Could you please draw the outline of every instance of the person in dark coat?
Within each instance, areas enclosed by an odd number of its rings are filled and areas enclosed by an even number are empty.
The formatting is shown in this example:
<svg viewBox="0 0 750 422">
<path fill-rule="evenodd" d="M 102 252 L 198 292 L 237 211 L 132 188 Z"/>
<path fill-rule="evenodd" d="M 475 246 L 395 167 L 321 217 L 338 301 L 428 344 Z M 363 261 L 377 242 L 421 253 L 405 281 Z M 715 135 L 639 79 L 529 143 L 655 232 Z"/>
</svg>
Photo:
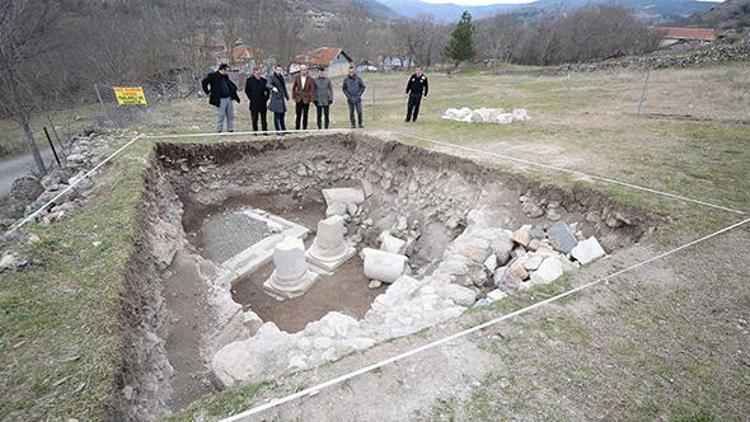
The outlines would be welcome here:
<svg viewBox="0 0 750 422">
<path fill-rule="evenodd" d="M 406 123 L 411 121 L 416 122 L 418 117 L 421 103 L 423 97 L 427 97 L 429 89 L 427 77 L 423 74 L 423 70 L 421 66 L 417 66 L 414 72 L 408 81 L 405 93 L 408 95 L 407 113 L 405 119 Z"/>
<path fill-rule="evenodd" d="M 300 71 L 293 81 L 292 90 L 292 97 L 296 105 L 295 112 L 296 116 L 295 127 L 296 131 L 301 129 L 307 130 L 308 124 L 308 118 L 310 103 L 313 101 L 315 93 L 315 81 L 308 74 L 306 65 L 302 64 L 300 67 Z"/>
<path fill-rule="evenodd" d="M 326 75 L 326 69 L 322 66 L 318 73 L 318 77 L 315 81 L 315 90 L 314 103 L 316 107 L 317 120 L 317 128 L 320 129 L 322 128 L 329 129 L 329 118 L 330 106 L 333 102 L 333 89 L 331 81 Z"/>
<path fill-rule="evenodd" d="M 252 75 L 246 79 L 245 92 L 249 101 L 249 108 L 251 113 L 252 127 L 253 131 L 258 132 L 258 121 L 260 117 L 262 131 L 267 131 L 267 106 L 271 91 L 267 86 L 268 81 L 261 75 L 261 71 L 259 67 L 255 66 L 252 70 Z"/>
<path fill-rule="evenodd" d="M 366 87 L 362 79 L 357 74 L 354 66 L 349 66 L 348 74 L 344 79 L 342 89 L 348 103 L 351 128 L 355 128 L 355 120 L 354 113 L 357 112 L 357 120 L 359 128 L 363 128 L 362 105 L 362 95 L 364 94 Z"/>
<path fill-rule="evenodd" d="M 233 100 L 240 104 L 240 99 L 237 93 L 237 86 L 228 77 L 229 66 L 225 64 L 220 64 L 217 71 L 209 73 L 202 81 L 201 85 L 205 94 L 209 95 L 209 104 L 214 105 L 217 109 L 217 113 L 216 132 L 222 132 L 224 120 L 227 122 L 227 129 L 230 133 L 234 131 L 234 119 Z"/>
<path fill-rule="evenodd" d="M 277 132 L 281 132 L 286 131 L 285 123 L 286 103 L 289 99 L 289 98 L 283 73 L 283 69 L 279 64 L 274 68 L 274 72 L 268 79 L 267 86 L 271 93 L 270 103 L 269 104 L 268 109 L 274 113 L 274 126 Z"/>
</svg>

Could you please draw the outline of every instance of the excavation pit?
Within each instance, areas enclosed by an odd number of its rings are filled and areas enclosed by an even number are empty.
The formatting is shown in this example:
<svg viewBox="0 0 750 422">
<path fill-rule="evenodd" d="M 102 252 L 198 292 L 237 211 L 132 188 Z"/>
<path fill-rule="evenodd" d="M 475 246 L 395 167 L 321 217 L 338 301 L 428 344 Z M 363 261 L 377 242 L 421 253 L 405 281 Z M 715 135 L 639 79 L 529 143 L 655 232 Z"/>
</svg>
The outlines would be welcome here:
<svg viewBox="0 0 750 422">
<path fill-rule="evenodd" d="M 404 336 L 461 315 L 466 309 L 554 279 L 600 256 L 637 241 L 647 232 L 666 220 L 661 216 L 617 203 L 596 190 L 585 188 L 564 189 L 535 182 L 520 175 L 492 170 L 465 159 L 353 133 L 263 139 L 259 142 L 209 143 L 159 143 L 147 175 L 138 244 L 125 297 L 138 304 L 123 311 L 124 354 L 117 406 L 131 417 L 175 410 L 213 389 L 266 380 L 289 372 L 311 368 L 394 337 Z M 304 239 L 309 269 L 317 274 L 316 282 L 301 296 L 281 301 L 264 292 L 263 285 L 272 275 L 274 246 L 287 236 Z M 321 220 L 336 214 L 344 221 L 346 246 L 355 248 L 356 254 L 332 272 L 315 266 L 308 257 Z M 406 256 L 408 264 L 393 284 L 374 283 L 365 275 L 362 249 L 385 249 Z M 351 188 L 362 196 L 347 203 L 331 203 L 324 189 Z M 147 317 L 138 316 L 144 306 L 150 310 Z"/>
</svg>

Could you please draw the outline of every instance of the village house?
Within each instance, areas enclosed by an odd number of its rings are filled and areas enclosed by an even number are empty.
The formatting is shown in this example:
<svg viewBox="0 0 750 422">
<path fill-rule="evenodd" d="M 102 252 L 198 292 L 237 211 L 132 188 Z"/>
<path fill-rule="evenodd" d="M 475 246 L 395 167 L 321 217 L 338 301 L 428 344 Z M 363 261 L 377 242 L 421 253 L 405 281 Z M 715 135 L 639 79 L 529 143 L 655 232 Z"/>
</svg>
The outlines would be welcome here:
<svg viewBox="0 0 750 422">
<path fill-rule="evenodd" d="M 326 67 L 328 75 L 332 77 L 346 75 L 348 70 L 349 65 L 353 62 L 352 58 L 340 48 L 332 47 L 322 47 L 315 50 L 296 56 L 289 68 L 289 73 L 298 73 L 300 65 L 305 64 L 310 68 Z"/>
<path fill-rule="evenodd" d="M 663 37 L 660 46 L 663 48 L 670 48 L 686 44 L 692 45 L 710 43 L 716 41 L 717 37 L 716 33 L 714 29 L 704 28 L 664 27 L 658 27 L 657 29 L 663 32 Z"/>
</svg>

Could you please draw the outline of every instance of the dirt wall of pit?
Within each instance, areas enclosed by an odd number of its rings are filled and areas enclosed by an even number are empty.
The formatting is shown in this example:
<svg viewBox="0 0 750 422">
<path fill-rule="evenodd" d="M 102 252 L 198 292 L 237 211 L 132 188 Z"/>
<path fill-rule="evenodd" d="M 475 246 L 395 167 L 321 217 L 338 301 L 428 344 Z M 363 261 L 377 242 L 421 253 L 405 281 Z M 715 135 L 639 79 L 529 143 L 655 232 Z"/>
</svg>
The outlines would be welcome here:
<svg viewBox="0 0 750 422">
<path fill-rule="evenodd" d="M 143 177 L 143 190 L 140 203 L 136 212 L 136 227 L 133 237 L 133 251 L 125 267 L 124 282 L 121 293 L 121 308 L 118 320 L 121 339 L 118 369 L 115 374 L 109 413 L 111 420 L 152 420 L 166 410 L 166 401 L 170 394 L 169 378 L 172 372 L 165 350 L 163 329 L 166 316 L 159 273 L 170 263 L 179 245 L 181 216 L 179 207 L 171 206 L 179 201 L 152 153 L 149 166 Z"/>
<path fill-rule="evenodd" d="M 592 188 L 578 186 L 565 188 L 533 181 L 521 175 L 493 170 L 467 159 L 355 133 L 276 138 L 261 142 L 193 144 L 163 143 L 157 145 L 158 154 L 178 194 L 183 201 L 206 205 L 221 202 L 233 196 L 279 193 L 319 196 L 321 188 L 362 185 L 373 193 L 367 214 L 375 221 L 369 235 L 396 225 L 399 218 L 422 225 L 431 222 L 447 223 L 448 230 L 460 231 L 465 224 L 467 212 L 481 203 L 495 207 L 499 218 L 510 228 L 546 220 L 553 221 L 561 219 L 584 222 L 607 250 L 613 250 L 638 240 L 648 231 L 667 221 L 664 216 L 621 203 Z"/>
</svg>

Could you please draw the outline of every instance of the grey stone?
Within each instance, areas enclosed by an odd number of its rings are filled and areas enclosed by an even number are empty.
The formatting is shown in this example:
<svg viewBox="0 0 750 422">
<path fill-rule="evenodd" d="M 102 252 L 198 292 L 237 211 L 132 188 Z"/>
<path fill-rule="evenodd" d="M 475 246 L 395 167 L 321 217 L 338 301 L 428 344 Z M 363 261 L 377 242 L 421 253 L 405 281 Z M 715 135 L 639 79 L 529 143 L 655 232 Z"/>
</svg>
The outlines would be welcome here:
<svg viewBox="0 0 750 422">
<path fill-rule="evenodd" d="M 557 222 L 547 231 L 547 235 L 550 240 L 551 245 L 557 250 L 565 254 L 569 253 L 576 246 L 578 242 L 575 236 L 571 231 L 568 225 L 563 222 Z"/>
<path fill-rule="evenodd" d="M 457 305 L 467 307 L 473 305 L 476 299 L 476 293 L 474 290 L 454 284 L 448 284 L 446 285 L 438 286 L 436 289 L 438 295 L 446 299 L 450 299 Z"/>
<path fill-rule="evenodd" d="M 536 218 L 544 216 L 545 210 L 532 202 L 528 201 L 523 203 L 521 207 L 523 212 L 528 216 L 532 218 Z"/>
<path fill-rule="evenodd" d="M 44 190 L 43 186 L 36 177 L 30 176 L 25 176 L 15 180 L 12 185 L 9 194 L 10 197 L 19 201 L 25 206 L 36 199 Z"/>
<path fill-rule="evenodd" d="M 501 267 L 496 270 L 493 279 L 496 287 L 501 290 L 507 293 L 512 294 L 518 290 L 522 281 L 521 279 L 512 274 L 509 267 Z"/>
</svg>

